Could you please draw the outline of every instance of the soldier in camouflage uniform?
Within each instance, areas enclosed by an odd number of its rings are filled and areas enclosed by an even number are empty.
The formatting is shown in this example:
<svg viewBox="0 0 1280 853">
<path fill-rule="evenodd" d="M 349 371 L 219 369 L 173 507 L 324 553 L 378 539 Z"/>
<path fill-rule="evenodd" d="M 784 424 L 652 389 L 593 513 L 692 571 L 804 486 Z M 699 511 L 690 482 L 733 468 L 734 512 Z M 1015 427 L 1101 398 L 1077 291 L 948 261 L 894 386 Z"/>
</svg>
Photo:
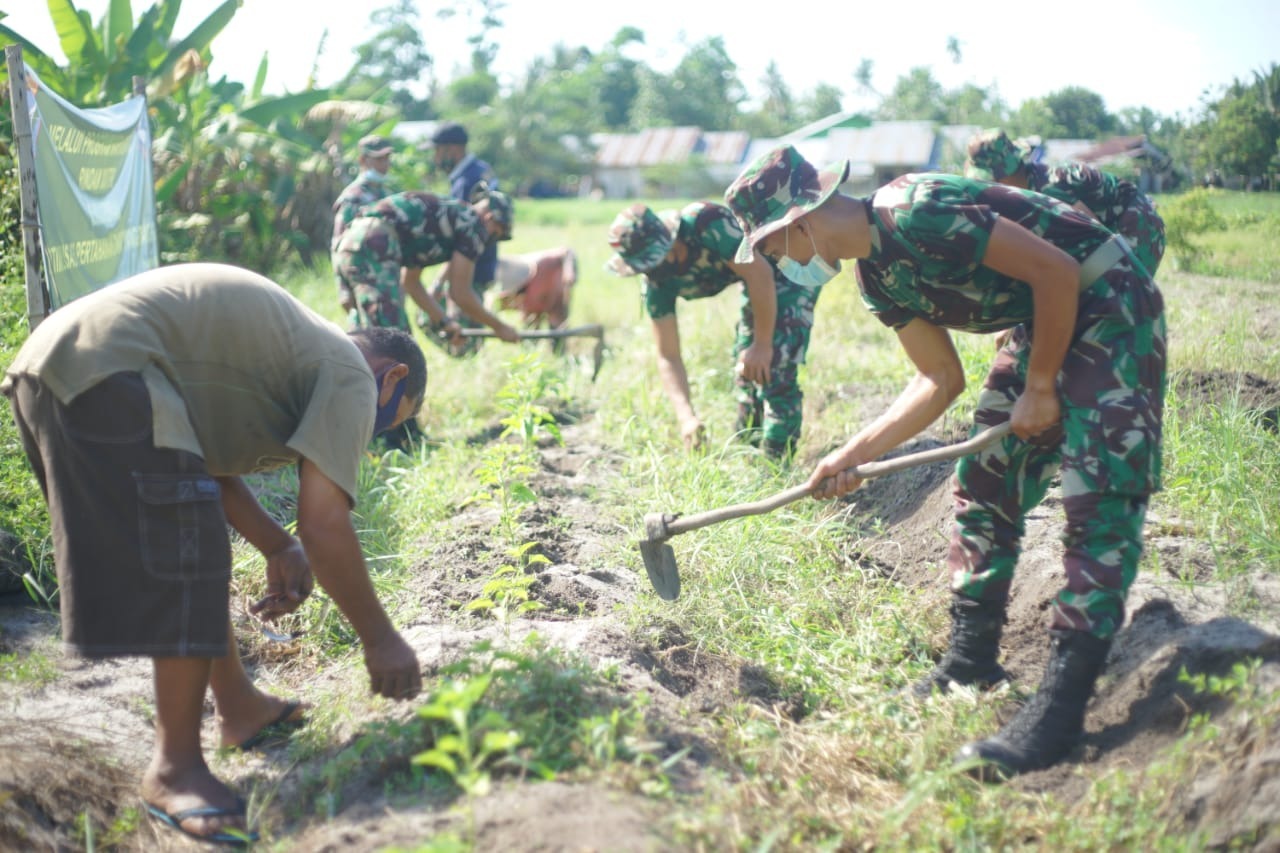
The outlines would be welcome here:
<svg viewBox="0 0 1280 853">
<path fill-rule="evenodd" d="M 641 274 L 643 299 L 655 332 L 662 383 L 674 407 L 687 445 L 696 448 L 704 438 L 704 428 L 691 403 L 687 376 L 681 355 L 676 312 L 677 299 L 691 300 L 715 296 L 737 281 L 744 284 L 734 350 L 738 408 L 737 433 L 775 458 L 789 458 L 801 433 L 803 395 L 797 380 L 798 367 L 804 361 L 820 288 L 804 288 L 785 279 L 764 258 L 739 263 L 733 257 L 743 233 L 727 208 L 715 203 L 695 202 L 680 210 L 670 210 L 657 214 L 639 202 L 623 210 L 613 221 L 608 240 L 616 253 L 606 267 L 621 276 Z"/>
<path fill-rule="evenodd" d="M 457 331 L 456 325 L 447 319 L 439 302 L 429 296 L 421 282 L 422 268 L 446 262 L 450 263 L 450 297 L 475 321 L 493 329 L 502 340 L 515 342 L 519 333 L 485 308 L 470 287 L 473 263 L 490 241 L 510 239 L 513 208 L 509 198 L 495 190 L 473 205 L 423 192 L 412 191 L 394 194 L 363 209 L 344 232 L 335 251 L 335 271 L 344 285 L 354 294 L 357 310 L 357 324 L 410 330 L 403 302 L 406 292 L 430 318 L 433 333 Z"/>
<path fill-rule="evenodd" d="M 511 200 L 495 190 L 472 205 L 422 192 L 398 192 L 364 208 L 343 233 L 334 254 L 334 268 L 342 285 L 351 292 L 356 306 L 353 325 L 387 327 L 410 331 L 404 304 L 405 292 L 431 320 L 425 331 L 429 340 L 455 349 L 465 346 L 458 323 L 448 318 L 441 304 L 427 293 L 421 282 L 422 268 L 448 261 L 450 293 L 457 305 L 473 319 L 493 329 L 502 340 L 513 342 L 519 339 L 517 331 L 486 309 L 470 286 L 474 261 L 489 242 L 510 238 L 513 215 Z M 382 437 L 387 449 L 402 450 L 422 437 L 416 422 L 411 419 Z"/>
<path fill-rule="evenodd" d="M 1157 212 L 1153 201 L 1134 184 L 1084 164 L 1076 164 L 1054 167 L 1030 160 L 1032 145 L 1022 140 L 1011 140 L 1002 129 L 990 129 L 977 134 L 969 141 L 965 175 L 973 179 L 996 182 L 1043 193 L 1075 206 L 1094 217 L 1110 230 L 1124 237 L 1137 258 L 1154 279 L 1166 247 L 1164 222 Z"/>
<path fill-rule="evenodd" d="M 1062 478 L 1066 584 L 1051 605 L 1051 658 L 1038 693 L 997 736 L 963 747 L 958 756 L 984 778 L 1046 767 L 1066 756 L 1082 732 L 1085 706 L 1125 612 L 1125 600 L 1141 554 L 1141 531 L 1149 496 L 1160 487 L 1160 447 L 1165 374 L 1165 326 L 1161 293 L 1126 244 L 1097 222 L 1050 196 L 946 174 L 905 174 L 864 199 L 836 192 L 849 166 L 818 171 L 788 145 L 761 156 L 730 186 L 725 197 L 747 232 L 739 259 L 759 252 L 806 270 L 853 258 L 864 303 L 894 331 L 919 372 L 891 408 L 822 461 L 809 479 L 816 497 L 834 497 L 861 484 L 846 469 L 880 456 L 934 422 L 963 390 L 965 373 L 947 330 L 986 332 L 1015 328 L 987 377 L 974 420 L 983 426 L 1010 421 L 1013 434 L 1000 443 L 959 463 L 955 474 L 956 520 L 948 559 L 953 586 L 951 648 L 932 674 L 917 686 L 920 695 L 955 683 L 987 686 L 1006 677 L 996 658 L 1004 612 L 1028 512 L 1041 501 L 1056 470 Z"/>
<path fill-rule="evenodd" d="M 337 273 L 336 251 L 342 234 L 362 208 L 387 196 L 390 192 L 386 182 L 392 151 L 391 143 L 382 136 L 368 135 L 359 140 L 358 147 L 358 164 L 361 170 L 359 175 L 343 189 L 333 204 L 334 220 L 330 249 L 340 302 L 344 310 L 350 313 L 355 311 L 355 298 Z"/>
</svg>

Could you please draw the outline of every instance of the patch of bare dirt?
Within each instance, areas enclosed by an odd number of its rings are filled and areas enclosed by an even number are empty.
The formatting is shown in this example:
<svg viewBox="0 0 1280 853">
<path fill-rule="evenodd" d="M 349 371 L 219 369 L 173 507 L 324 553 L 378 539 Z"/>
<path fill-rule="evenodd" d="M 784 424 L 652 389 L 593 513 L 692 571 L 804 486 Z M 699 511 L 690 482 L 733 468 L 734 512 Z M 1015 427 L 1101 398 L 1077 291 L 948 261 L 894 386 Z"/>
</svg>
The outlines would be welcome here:
<svg viewBox="0 0 1280 853">
<path fill-rule="evenodd" d="M 1177 394 L 1182 407 L 1214 406 L 1218 407 L 1237 406 L 1247 412 L 1263 426 L 1273 432 L 1280 428 L 1280 384 L 1249 372 L 1238 372 L 1216 370 L 1205 372 L 1186 371 L 1171 376 L 1171 385 Z"/>
</svg>

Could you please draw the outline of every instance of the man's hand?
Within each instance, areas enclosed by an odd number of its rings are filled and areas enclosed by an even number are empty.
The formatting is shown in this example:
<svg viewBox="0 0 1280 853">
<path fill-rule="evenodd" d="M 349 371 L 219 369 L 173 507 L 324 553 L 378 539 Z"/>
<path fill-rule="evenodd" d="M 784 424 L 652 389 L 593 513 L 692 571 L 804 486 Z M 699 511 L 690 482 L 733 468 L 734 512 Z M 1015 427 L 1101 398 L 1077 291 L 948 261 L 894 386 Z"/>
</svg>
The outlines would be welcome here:
<svg viewBox="0 0 1280 853">
<path fill-rule="evenodd" d="M 845 447 L 830 453 L 823 458 L 807 480 L 814 499 L 831 499 L 856 490 L 864 481 L 848 471 L 867 460 L 861 459 L 857 448 Z"/>
<path fill-rule="evenodd" d="M 692 415 L 681 422 L 681 435 L 687 450 L 698 450 L 702 448 L 706 437 L 706 429 L 700 419 Z"/>
<path fill-rule="evenodd" d="M 292 537 L 288 545 L 271 554 L 266 555 L 267 594 L 250 607 L 250 612 L 266 622 L 295 611 L 310 594 L 314 587 L 314 581 L 306 555 L 300 543 Z"/>
<path fill-rule="evenodd" d="M 1061 418 L 1061 405 L 1055 389 L 1036 390 L 1028 386 L 1016 401 L 1011 414 L 1010 422 L 1013 433 L 1023 440 L 1030 440 L 1057 425 Z"/>
<path fill-rule="evenodd" d="M 492 328 L 498 338 L 503 341 L 509 343 L 517 343 L 520 339 L 519 333 L 514 327 L 500 321 Z"/>
<path fill-rule="evenodd" d="M 452 347 L 461 348 L 466 345 L 466 339 L 462 332 L 462 327 L 456 320 L 449 318 L 438 326 L 440 336 L 448 342 Z"/>
<path fill-rule="evenodd" d="M 741 353 L 736 369 L 737 373 L 750 382 L 763 386 L 768 383 L 771 375 L 770 368 L 773 356 L 773 348 L 771 344 L 766 342 L 754 342 Z"/>
<path fill-rule="evenodd" d="M 421 669 L 415 653 L 399 633 L 392 631 L 385 639 L 374 644 L 366 644 L 364 652 L 365 662 L 370 678 L 371 693 L 393 699 L 402 700 L 411 698 L 419 693 L 422 686 Z"/>
<path fill-rule="evenodd" d="M 352 291 L 346 287 L 341 287 L 339 290 L 339 301 L 341 306 L 344 311 L 349 312 L 355 309 L 356 303 Z"/>
</svg>

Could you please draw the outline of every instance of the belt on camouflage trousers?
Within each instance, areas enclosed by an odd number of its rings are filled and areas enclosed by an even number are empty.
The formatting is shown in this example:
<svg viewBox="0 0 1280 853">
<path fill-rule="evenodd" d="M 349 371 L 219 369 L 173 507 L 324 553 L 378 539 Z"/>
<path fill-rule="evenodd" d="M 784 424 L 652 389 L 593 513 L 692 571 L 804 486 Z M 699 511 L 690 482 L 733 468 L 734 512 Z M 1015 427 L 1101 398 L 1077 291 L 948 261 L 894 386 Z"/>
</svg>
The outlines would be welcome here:
<svg viewBox="0 0 1280 853">
<path fill-rule="evenodd" d="M 1079 281 L 1081 290 L 1086 289 L 1096 281 L 1126 255 L 1129 250 L 1128 244 L 1122 236 L 1114 235 L 1111 239 L 1099 246 L 1080 264 Z"/>
</svg>

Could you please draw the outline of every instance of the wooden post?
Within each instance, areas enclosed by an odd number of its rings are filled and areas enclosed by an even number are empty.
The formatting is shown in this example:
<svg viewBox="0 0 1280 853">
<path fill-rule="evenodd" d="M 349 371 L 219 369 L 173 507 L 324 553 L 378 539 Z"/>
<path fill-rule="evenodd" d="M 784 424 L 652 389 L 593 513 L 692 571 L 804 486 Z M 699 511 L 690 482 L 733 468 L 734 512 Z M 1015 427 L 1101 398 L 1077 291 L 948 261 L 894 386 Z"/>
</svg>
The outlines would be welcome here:
<svg viewBox="0 0 1280 853">
<path fill-rule="evenodd" d="M 25 259 L 25 278 L 29 327 L 33 331 L 49 312 L 48 302 L 41 276 L 39 226 L 38 221 L 34 152 L 26 91 L 27 83 L 20 45 L 7 45 L 5 49 L 20 189 L 20 219 Z"/>
</svg>

